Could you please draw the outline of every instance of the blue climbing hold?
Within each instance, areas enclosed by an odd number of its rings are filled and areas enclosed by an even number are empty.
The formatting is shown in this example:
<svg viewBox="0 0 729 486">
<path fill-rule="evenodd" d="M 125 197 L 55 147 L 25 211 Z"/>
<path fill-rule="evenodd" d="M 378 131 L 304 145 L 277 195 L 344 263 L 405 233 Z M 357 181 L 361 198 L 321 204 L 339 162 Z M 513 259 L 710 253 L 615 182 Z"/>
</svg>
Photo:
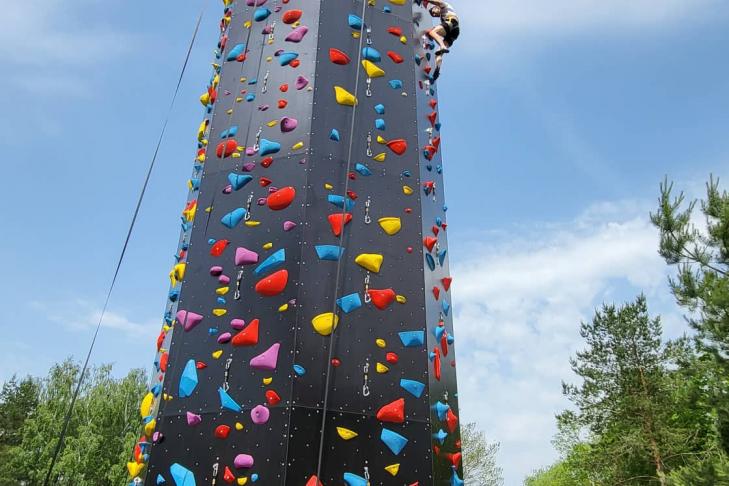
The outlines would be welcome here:
<svg viewBox="0 0 729 486">
<path fill-rule="evenodd" d="M 434 336 L 439 343 L 445 331 L 445 328 L 441 326 L 435 326 L 433 330 Z"/>
<path fill-rule="evenodd" d="M 221 223 L 228 228 L 232 229 L 238 225 L 245 217 L 248 211 L 244 208 L 238 208 L 228 213 L 221 218 Z"/>
<path fill-rule="evenodd" d="M 316 245 L 315 248 L 317 254 L 320 260 L 333 261 L 339 261 L 344 251 L 344 248 L 334 245 Z"/>
<path fill-rule="evenodd" d="M 382 58 L 380 53 L 375 49 L 371 47 L 364 47 L 362 51 L 362 57 L 367 60 L 373 62 L 380 62 Z"/>
<path fill-rule="evenodd" d="M 200 183 L 201 182 L 199 178 L 191 178 L 190 181 L 190 186 L 192 191 L 196 191 L 199 189 Z"/>
<path fill-rule="evenodd" d="M 438 259 L 441 266 L 443 266 L 447 252 L 447 250 L 445 249 L 443 249 L 438 252 Z"/>
<path fill-rule="evenodd" d="M 450 334 L 448 334 L 447 339 L 447 343 L 449 344 L 453 344 L 454 342 L 454 337 Z"/>
<path fill-rule="evenodd" d="M 298 53 L 292 52 L 284 52 L 279 55 L 279 63 L 281 66 L 285 66 L 295 59 L 298 58 Z"/>
<path fill-rule="evenodd" d="M 459 477 L 455 468 L 453 469 L 451 480 L 451 486 L 464 486 L 465 483 L 464 480 Z"/>
<path fill-rule="evenodd" d="M 450 406 L 442 402 L 438 401 L 433 407 L 437 415 L 439 420 L 442 421 L 446 420 L 447 416 L 447 412 L 450 410 Z"/>
<path fill-rule="evenodd" d="M 392 11 L 391 7 L 387 6 L 384 6 L 383 8 L 383 12 L 386 13 L 392 13 Z"/>
<path fill-rule="evenodd" d="M 332 140 L 338 142 L 340 141 L 340 135 L 338 130 L 336 129 L 332 129 L 329 136 L 330 140 Z"/>
<path fill-rule="evenodd" d="M 379 130 L 386 130 L 386 126 L 385 121 L 384 119 L 379 118 L 375 120 L 375 127 Z"/>
<path fill-rule="evenodd" d="M 391 450 L 394 455 L 399 455 L 407 444 L 408 443 L 408 439 L 397 433 L 389 429 L 383 428 L 381 434 L 381 439 L 384 444 Z"/>
<path fill-rule="evenodd" d="M 363 22 L 361 18 L 358 16 L 353 14 L 349 14 L 348 19 L 348 25 L 353 29 L 357 30 L 361 30 L 363 26 Z"/>
<path fill-rule="evenodd" d="M 160 474 L 158 474 L 156 480 L 156 484 L 159 485 L 165 484 L 166 482 L 165 478 Z"/>
<path fill-rule="evenodd" d="M 423 393 L 425 388 L 425 384 L 418 381 L 406 379 L 400 379 L 400 386 L 409 393 L 417 398 L 421 397 Z"/>
<path fill-rule="evenodd" d="M 438 440 L 439 444 L 443 445 L 448 435 L 446 432 L 441 429 L 437 432 L 438 433 L 433 434 L 433 437 L 437 442 Z"/>
<path fill-rule="evenodd" d="M 364 478 L 359 476 L 352 473 L 344 473 L 343 478 L 347 486 L 366 486 L 370 483 Z"/>
<path fill-rule="evenodd" d="M 357 163 L 355 166 L 355 170 L 361 175 L 364 176 L 368 176 L 372 175 L 372 173 L 369 168 L 365 165 L 361 163 Z"/>
<path fill-rule="evenodd" d="M 403 84 L 401 80 L 394 79 L 389 81 L 389 85 L 390 85 L 392 89 L 401 89 L 403 88 Z"/>
<path fill-rule="evenodd" d="M 347 314 L 363 306 L 359 293 L 354 293 L 342 297 L 337 300 L 337 304 L 342 310 L 346 314 Z"/>
<path fill-rule="evenodd" d="M 385 107 L 383 104 L 379 104 L 375 106 L 374 109 L 377 114 L 384 115 L 385 113 Z"/>
<path fill-rule="evenodd" d="M 240 55 L 244 53 L 246 46 L 244 43 L 240 43 L 235 46 L 230 50 L 228 55 L 226 59 L 228 61 L 233 61 L 237 59 Z"/>
<path fill-rule="evenodd" d="M 237 134 L 238 130 L 238 126 L 236 125 L 230 127 L 222 132 L 220 136 L 222 138 L 235 137 Z"/>
<path fill-rule="evenodd" d="M 268 272 L 276 268 L 285 263 L 286 257 L 285 249 L 281 248 L 283 249 L 278 250 L 267 258 L 261 263 L 257 267 L 254 271 L 255 275 L 260 275 Z"/>
<path fill-rule="evenodd" d="M 255 94 L 251 94 L 253 93 L 246 95 L 246 100 L 247 102 L 251 102 L 255 100 Z"/>
<path fill-rule="evenodd" d="M 186 364 L 180 379 L 178 396 L 181 398 L 185 398 L 190 396 L 194 391 L 198 384 L 198 378 L 196 364 L 195 360 L 190 359 Z"/>
<path fill-rule="evenodd" d="M 228 180 L 234 190 L 238 190 L 242 188 L 251 181 L 254 179 L 251 175 L 243 174 L 229 173 Z"/>
<path fill-rule="evenodd" d="M 422 346 L 425 341 L 424 331 L 404 331 L 398 333 L 403 346 L 408 347 L 415 347 Z"/>
<path fill-rule="evenodd" d="M 435 261 L 433 257 L 430 253 L 426 253 L 425 255 L 427 264 L 430 270 L 433 271 L 435 270 Z"/>
<path fill-rule="evenodd" d="M 355 207 L 355 202 L 349 198 L 346 198 L 340 195 L 328 195 L 328 202 L 336 206 L 341 209 L 345 209 L 346 205 L 346 211 L 350 211 Z"/>
<path fill-rule="evenodd" d="M 294 371 L 298 376 L 303 376 L 306 372 L 305 368 L 303 366 L 296 364 L 292 366 Z"/>
<path fill-rule="evenodd" d="M 176 486 L 196 486 L 195 478 L 193 473 L 178 463 L 174 463 L 170 468 L 170 473 L 174 481 Z"/>
<path fill-rule="evenodd" d="M 254 13 L 254 20 L 258 22 L 258 21 L 262 21 L 266 19 L 270 16 L 272 12 L 268 8 L 262 7 L 257 9 Z"/>
<path fill-rule="evenodd" d="M 259 155 L 262 156 L 278 153 L 281 149 L 281 144 L 277 142 L 266 140 L 268 139 L 261 139 L 259 143 Z"/>
<path fill-rule="evenodd" d="M 444 299 L 442 303 L 442 309 L 445 316 L 448 316 L 450 309 L 450 304 Z"/>
<path fill-rule="evenodd" d="M 240 405 L 221 387 L 218 389 L 221 407 L 235 412 L 240 412 L 242 409 Z"/>
</svg>

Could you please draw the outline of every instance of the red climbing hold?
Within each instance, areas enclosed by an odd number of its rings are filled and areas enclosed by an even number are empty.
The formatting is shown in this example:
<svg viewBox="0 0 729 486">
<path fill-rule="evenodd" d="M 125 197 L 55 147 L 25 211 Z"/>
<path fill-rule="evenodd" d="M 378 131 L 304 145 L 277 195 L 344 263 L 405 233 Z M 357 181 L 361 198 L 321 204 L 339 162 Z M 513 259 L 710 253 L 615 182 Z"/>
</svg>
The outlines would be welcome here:
<svg viewBox="0 0 729 486">
<path fill-rule="evenodd" d="M 286 24 L 293 24 L 301 18 L 303 13 L 302 10 L 288 10 L 282 14 L 282 22 Z"/>
<path fill-rule="evenodd" d="M 351 61 L 348 55 L 342 51 L 338 49 L 334 48 L 330 48 L 329 53 L 330 61 L 335 64 L 342 65 L 348 65 Z"/>
<path fill-rule="evenodd" d="M 430 107 L 434 110 L 437 105 L 437 100 L 433 98 L 431 98 L 429 102 Z"/>
<path fill-rule="evenodd" d="M 397 354 L 393 352 L 388 352 L 386 355 L 386 361 L 391 364 L 397 364 L 399 360 L 399 358 Z"/>
<path fill-rule="evenodd" d="M 405 420 L 405 400 L 401 398 L 380 408 L 376 416 L 379 421 L 391 423 L 403 423 Z"/>
<path fill-rule="evenodd" d="M 160 359 L 160 363 L 159 367 L 162 372 L 166 372 L 169 359 L 169 354 L 166 352 L 161 354 Z"/>
<path fill-rule="evenodd" d="M 267 390 L 265 393 L 266 400 L 269 406 L 274 406 L 280 403 L 281 399 L 279 395 L 273 390 Z"/>
<path fill-rule="evenodd" d="M 379 309 L 384 311 L 388 307 L 394 302 L 396 298 L 396 294 L 394 290 L 390 288 L 381 290 L 371 289 L 367 291 L 372 301 L 373 305 Z"/>
<path fill-rule="evenodd" d="M 438 236 L 439 232 L 440 232 L 440 228 L 438 226 L 434 225 L 431 229 L 432 233 L 436 236 Z"/>
<path fill-rule="evenodd" d="M 434 126 L 436 122 L 438 114 L 435 110 L 428 115 L 428 119 L 430 122 L 432 126 Z"/>
<path fill-rule="evenodd" d="M 310 477 L 305 486 L 323 486 L 323 485 L 318 479 L 316 475 L 314 475 Z"/>
<path fill-rule="evenodd" d="M 270 194 L 267 199 L 267 204 L 270 209 L 275 210 L 282 210 L 287 208 L 293 201 L 296 195 L 294 187 L 289 186 L 280 189 Z"/>
<path fill-rule="evenodd" d="M 333 358 L 331 361 L 332 366 L 335 367 L 335 368 L 340 366 L 342 361 L 337 358 Z"/>
<path fill-rule="evenodd" d="M 453 467 L 458 468 L 460 467 L 460 464 L 462 460 L 462 454 L 463 453 L 459 452 L 458 453 L 450 454 L 449 460 L 450 460 L 453 466 Z"/>
<path fill-rule="evenodd" d="M 264 166 L 262 167 L 267 168 L 271 166 L 273 162 L 274 159 L 271 157 L 267 157 L 262 160 L 261 161 L 261 166 Z"/>
<path fill-rule="evenodd" d="M 223 478 L 226 483 L 231 484 L 235 481 L 236 478 L 227 465 L 225 469 Z"/>
<path fill-rule="evenodd" d="M 247 327 L 242 330 L 232 338 L 231 343 L 232 341 L 233 346 L 248 346 L 257 345 L 259 338 L 259 319 L 254 319 L 249 323 Z"/>
<path fill-rule="evenodd" d="M 349 223 L 352 219 L 352 214 L 348 213 L 344 213 L 344 217 L 341 212 L 339 213 L 328 215 L 328 220 L 331 227 L 332 231 L 335 236 L 340 236 L 342 232 L 343 226 Z"/>
<path fill-rule="evenodd" d="M 391 150 L 397 155 L 403 155 L 406 151 L 408 146 L 406 141 L 403 139 L 397 139 L 391 141 L 387 143 L 387 147 Z"/>
<path fill-rule="evenodd" d="M 215 429 L 214 434 L 214 436 L 219 439 L 226 439 L 229 435 L 231 429 L 229 426 L 225 425 L 220 425 Z"/>
<path fill-rule="evenodd" d="M 428 249 L 429 252 L 432 252 L 434 247 L 437 242 L 437 238 L 429 236 L 428 236 L 424 238 L 423 242 L 424 246 Z"/>
<path fill-rule="evenodd" d="M 236 152 L 238 146 L 238 142 L 234 139 L 229 139 L 219 143 L 216 149 L 216 154 L 218 158 L 225 158 L 229 157 Z"/>
<path fill-rule="evenodd" d="M 432 291 L 435 298 L 435 300 L 439 300 L 440 292 L 440 288 L 436 286 L 434 287 L 433 287 Z"/>
<path fill-rule="evenodd" d="M 201 361 L 197 361 L 195 365 L 196 369 L 198 369 L 198 370 L 207 368 L 207 364 Z"/>
<path fill-rule="evenodd" d="M 282 99 L 281 99 L 279 100 L 278 101 L 278 105 L 277 105 L 279 109 L 283 109 L 286 108 L 287 104 L 288 104 L 286 100 Z"/>
<path fill-rule="evenodd" d="M 449 408 L 447 412 L 446 421 L 447 427 L 449 432 L 451 433 L 455 432 L 456 428 L 458 424 L 458 418 L 455 414 L 451 408 Z"/>
<path fill-rule="evenodd" d="M 161 348 L 163 344 L 166 337 L 166 332 L 162 330 L 158 336 L 156 345 L 157 347 L 158 352 Z"/>
<path fill-rule="evenodd" d="M 272 184 L 272 180 L 268 178 L 264 177 L 261 177 L 259 180 L 259 185 L 262 187 L 266 187 Z"/>
<path fill-rule="evenodd" d="M 447 291 L 449 291 L 452 281 L 452 277 L 446 277 L 442 279 L 441 278 L 441 282 L 443 286 L 443 288 Z"/>
<path fill-rule="evenodd" d="M 404 60 L 402 56 L 401 56 L 397 53 L 393 51 L 388 51 L 387 54 L 388 56 L 394 63 L 399 64 L 403 62 Z"/>
<path fill-rule="evenodd" d="M 444 332 L 441 337 L 440 343 L 441 345 L 441 349 L 444 356 L 448 356 L 448 343 L 447 336 L 448 338 L 447 332 Z"/>
<path fill-rule="evenodd" d="M 390 27 L 387 29 L 388 33 L 389 33 L 398 37 L 401 37 L 403 34 L 403 32 L 401 28 L 399 27 Z"/>
<path fill-rule="evenodd" d="M 300 64 L 301 63 L 300 59 L 293 59 L 289 64 L 290 67 L 293 68 L 297 68 Z"/>
<path fill-rule="evenodd" d="M 284 93 L 288 91 L 289 87 L 289 85 L 285 83 L 280 85 L 279 90 Z"/>
<path fill-rule="evenodd" d="M 434 358 L 433 365 L 434 371 L 434 375 L 437 381 L 440 381 L 441 377 L 441 363 L 440 350 L 436 347 L 434 350 L 435 357 Z"/>
<path fill-rule="evenodd" d="M 216 243 L 212 245 L 210 252 L 211 256 L 217 257 L 221 256 L 229 244 L 229 240 L 224 239 L 216 241 Z"/>
<path fill-rule="evenodd" d="M 274 273 L 258 282 L 255 287 L 255 291 L 259 294 L 265 296 L 276 296 L 283 292 L 288 282 L 288 271 L 284 269 Z"/>
</svg>

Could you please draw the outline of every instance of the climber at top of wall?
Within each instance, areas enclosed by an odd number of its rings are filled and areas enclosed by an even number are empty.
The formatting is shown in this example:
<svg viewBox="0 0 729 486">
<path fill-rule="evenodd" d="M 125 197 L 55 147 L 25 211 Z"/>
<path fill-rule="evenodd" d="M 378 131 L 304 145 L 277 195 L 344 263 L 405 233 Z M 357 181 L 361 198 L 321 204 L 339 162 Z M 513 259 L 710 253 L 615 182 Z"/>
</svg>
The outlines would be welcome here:
<svg viewBox="0 0 729 486">
<path fill-rule="evenodd" d="M 428 7 L 429 12 L 432 17 L 440 18 L 441 23 L 428 32 L 428 36 L 438 44 L 439 48 L 435 53 L 436 59 L 436 68 L 433 73 L 433 81 L 437 80 L 440 74 L 440 70 L 444 54 L 449 53 L 449 49 L 460 35 L 459 22 L 459 18 L 451 4 L 443 0 L 424 0 L 424 4 Z"/>
</svg>

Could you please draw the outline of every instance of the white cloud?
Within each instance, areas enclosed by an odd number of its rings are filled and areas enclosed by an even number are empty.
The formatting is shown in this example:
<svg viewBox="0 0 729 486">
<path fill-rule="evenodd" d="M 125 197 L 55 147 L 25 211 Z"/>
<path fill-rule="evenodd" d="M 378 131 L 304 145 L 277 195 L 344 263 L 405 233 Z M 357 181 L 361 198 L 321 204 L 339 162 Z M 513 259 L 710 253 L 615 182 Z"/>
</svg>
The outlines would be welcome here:
<svg viewBox="0 0 729 486">
<path fill-rule="evenodd" d="M 582 346 L 578 331 L 580 322 L 591 318 L 595 307 L 604 301 L 632 299 L 642 289 L 648 296 L 652 311 L 674 312 L 669 318 L 673 333 L 682 331 L 666 286 L 666 266 L 657 254 L 658 235 L 648 220 L 648 204 L 624 201 L 596 205 L 568 224 L 543 224 L 523 227 L 513 233 L 485 234 L 473 237 L 462 253 L 469 256 L 453 264 L 454 303 L 459 366 L 459 393 L 464 421 L 476 420 L 491 440 L 502 442 L 500 461 L 505 470 L 508 485 L 520 484 L 523 477 L 537 467 L 551 463 L 556 457 L 550 442 L 556 430 L 554 415 L 569 405 L 561 395 L 561 380 L 570 380 L 569 356 Z"/>
</svg>

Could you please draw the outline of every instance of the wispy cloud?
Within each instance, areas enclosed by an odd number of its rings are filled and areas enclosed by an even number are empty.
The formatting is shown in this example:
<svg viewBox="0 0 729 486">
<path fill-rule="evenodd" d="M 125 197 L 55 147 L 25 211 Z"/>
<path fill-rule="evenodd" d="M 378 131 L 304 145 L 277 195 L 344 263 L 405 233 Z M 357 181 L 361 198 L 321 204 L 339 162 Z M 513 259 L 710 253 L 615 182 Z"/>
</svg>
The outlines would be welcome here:
<svg viewBox="0 0 729 486">
<path fill-rule="evenodd" d="M 571 378 L 568 357 L 582 346 L 578 331 L 580 322 L 591 318 L 595 307 L 604 301 L 631 299 L 642 290 L 648 295 L 653 309 L 669 313 L 670 328 L 681 328 L 681 322 L 666 288 L 666 268 L 657 253 L 658 236 L 647 219 L 650 202 L 623 201 L 595 205 L 568 223 L 547 223 L 521 228 L 511 233 L 476 235 L 463 253 L 469 257 L 454 264 L 454 302 L 460 376 L 459 387 L 464 419 L 477 420 L 490 437 L 503 443 L 501 457 L 510 484 L 516 484 L 534 468 L 551 462 L 556 457 L 550 442 L 555 432 L 554 414 L 568 406 L 561 394 L 561 380 Z"/>
</svg>

